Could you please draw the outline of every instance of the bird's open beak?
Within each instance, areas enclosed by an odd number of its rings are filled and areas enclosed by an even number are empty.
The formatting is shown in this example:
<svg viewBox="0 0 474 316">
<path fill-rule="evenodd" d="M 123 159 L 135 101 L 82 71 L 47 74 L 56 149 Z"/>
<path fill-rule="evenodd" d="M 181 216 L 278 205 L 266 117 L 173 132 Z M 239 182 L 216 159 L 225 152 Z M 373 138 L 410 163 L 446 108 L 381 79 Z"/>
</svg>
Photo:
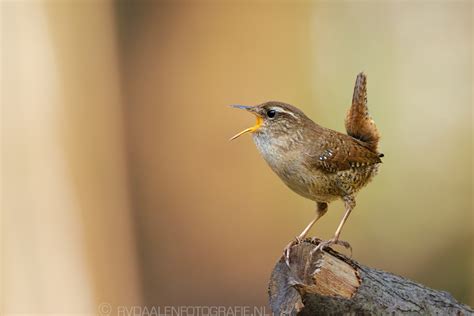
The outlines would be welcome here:
<svg viewBox="0 0 474 316">
<path fill-rule="evenodd" d="M 232 105 L 232 107 L 240 109 L 243 109 L 248 111 L 255 115 L 257 120 L 256 121 L 256 125 L 252 127 L 250 127 L 242 131 L 235 135 L 231 138 L 228 140 L 232 140 L 235 139 L 244 134 L 248 132 L 253 132 L 260 128 L 261 125 L 263 121 L 262 117 L 255 111 L 254 107 L 250 106 L 238 105 Z"/>
</svg>

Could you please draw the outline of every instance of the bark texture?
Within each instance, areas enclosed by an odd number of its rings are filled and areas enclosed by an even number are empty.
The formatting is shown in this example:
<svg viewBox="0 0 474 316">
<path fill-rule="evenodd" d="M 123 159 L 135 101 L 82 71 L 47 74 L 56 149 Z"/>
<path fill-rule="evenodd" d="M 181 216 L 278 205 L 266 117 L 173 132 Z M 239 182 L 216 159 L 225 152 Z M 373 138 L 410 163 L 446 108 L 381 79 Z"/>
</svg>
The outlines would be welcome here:
<svg viewBox="0 0 474 316">
<path fill-rule="evenodd" d="M 384 315 L 388 314 L 395 315 L 401 314 L 418 315 L 474 315 L 474 309 L 457 301 L 447 292 L 434 290 L 396 275 L 364 266 L 329 248 L 323 252 L 312 252 L 316 243 L 305 241 L 292 248 L 289 268 L 282 258 L 274 267 L 269 285 L 270 306 L 274 315 Z"/>
</svg>

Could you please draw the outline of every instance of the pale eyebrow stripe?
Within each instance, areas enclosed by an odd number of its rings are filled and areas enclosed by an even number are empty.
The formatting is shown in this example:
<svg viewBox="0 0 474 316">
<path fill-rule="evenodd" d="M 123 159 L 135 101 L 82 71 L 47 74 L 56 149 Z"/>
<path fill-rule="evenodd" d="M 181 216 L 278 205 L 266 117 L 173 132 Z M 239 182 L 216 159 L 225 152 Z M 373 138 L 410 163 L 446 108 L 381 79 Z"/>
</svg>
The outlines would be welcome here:
<svg viewBox="0 0 474 316">
<path fill-rule="evenodd" d="M 285 113 L 290 115 L 294 117 L 295 118 L 297 118 L 295 114 L 291 112 L 289 112 L 279 107 L 272 107 L 271 109 L 276 111 L 279 112 Z"/>
</svg>

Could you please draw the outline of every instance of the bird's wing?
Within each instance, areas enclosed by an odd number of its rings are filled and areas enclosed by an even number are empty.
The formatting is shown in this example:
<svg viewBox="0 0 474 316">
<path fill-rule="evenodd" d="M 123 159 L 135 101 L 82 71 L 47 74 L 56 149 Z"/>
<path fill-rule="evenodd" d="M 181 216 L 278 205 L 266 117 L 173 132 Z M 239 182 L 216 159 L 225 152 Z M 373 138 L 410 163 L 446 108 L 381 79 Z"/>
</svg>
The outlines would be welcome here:
<svg viewBox="0 0 474 316">
<path fill-rule="evenodd" d="M 373 151 L 367 147 L 367 144 L 352 138 L 350 136 L 339 134 L 341 137 L 328 137 L 329 141 L 317 144 L 307 152 L 312 159 L 310 159 L 312 166 L 325 172 L 333 173 L 339 171 L 351 169 L 364 168 L 371 165 L 381 163 L 381 155 Z"/>
<path fill-rule="evenodd" d="M 375 152 L 377 151 L 377 147 L 380 136 L 374 121 L 369 114 L 367 103 L 367 79 L 365 73 L 359 73 L 356 79 L 353 96 L 352 104 L 346 116 L 345 123 L 346 130 L 348 135 L 367 144 L 370 149 Z"/>
</svg>

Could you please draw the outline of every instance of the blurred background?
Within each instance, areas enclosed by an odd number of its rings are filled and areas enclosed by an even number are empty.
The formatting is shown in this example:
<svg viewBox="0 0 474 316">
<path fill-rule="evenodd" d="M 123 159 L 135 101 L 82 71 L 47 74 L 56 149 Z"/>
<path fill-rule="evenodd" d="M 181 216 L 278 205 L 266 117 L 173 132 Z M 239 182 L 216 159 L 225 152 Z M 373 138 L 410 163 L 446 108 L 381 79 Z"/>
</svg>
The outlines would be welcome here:
<svg viewBox="0 0 474 316">
<path fill-rule="evenodd" d="M 101 302 L 117 305 L 257 305 L 267 305 L 267 280 L 284 247 L 312 219 L 315 204 L 288 190 L 260 157 L 249 135 L 230 143 L 227 138 L 254 123 L 254 117 L 226 106 L 237 103 L 252 105 L 273 99 L 295 104 L 322 126 L 344 131 L 343 119 L 350 103 L 356 74 L 363 70 L 368 76 L 368 105 L 382 135 L 380 149 L 386 155 L 377 178 L 358 195 L 358 203 L 341 236 L 352 244 L 356 261 L 411 278 L 433 288 L 449 291 L 459 300 L 474 306 L 472 89 L 473 85 L 473 2 L 304 2 L 96 1 L 1 1 L 2 204 L 1 231 L 2 309 L 4 313 L 94 313 Z M 343 214 L 343 204 L 336 201 L 310 234 L 330 239 Z"/>
</svg>

